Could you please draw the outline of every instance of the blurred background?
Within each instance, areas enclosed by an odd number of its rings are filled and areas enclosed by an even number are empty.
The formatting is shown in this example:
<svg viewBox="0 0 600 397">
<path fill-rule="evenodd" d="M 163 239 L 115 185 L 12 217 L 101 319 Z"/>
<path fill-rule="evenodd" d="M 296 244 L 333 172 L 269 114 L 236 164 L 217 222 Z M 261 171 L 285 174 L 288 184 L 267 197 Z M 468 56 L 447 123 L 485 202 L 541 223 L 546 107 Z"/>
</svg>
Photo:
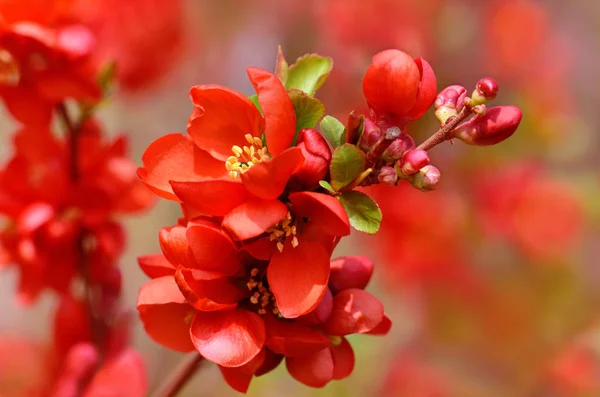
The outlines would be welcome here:
<svg viewBox="0 0 600 397">
<path fill-rule="evenodd" d="M 482 148 L 446 144 L 431 151 L 432 162 L 442 171 L 442 182 L 435 192 L 421 193 L 404 184 L 396 189 L 370 189 L 382 207 L 384 218 L 380 233 L 374 237 L 356 233 L 341 242 L 336 254 L 367 254 L 377 265 L 369 290 L 382 299 L 394 325 L 389 336 L 349 338 L 357 353 L 357 366 L 351 378 L 315 391 L 294 381 L 283 368 L 253 381 L 248 396 L 533 397 L 583 397 L 600 396 L 600 152 L 598 144 L 600 71 L 599 38 L 600 3 L 587 0 L 369 0 L 222 0 L 218 1 L 188 0 L 109 0 L 102 8 L 114 14 L 111 24 L 96 24 L 108 56 L 117 58 L 121 84 L 99 115 L 110 132 L 128 132 L 136 163 L 151 141 L 169 132 L 184 132 L 191 107 L 187 92 L 193 84 L 215 83 L 253 94 L 244 69 L 251 65 L 273 70 L 278 43 L 290 62 L 305 53 L 317 52 L 334 58 L 334 71 L 317 95 L 326 105 L 328 113 L 345 121 L 349 111 L 364 106 L 360 81 L 373 53 L 392 47 L 426 59 L 436 71 L 439 88 L 456 83 L 471 89 L 479 78 L 489 76 L 500 81 L 500 94 L 494 104 L 517 104 L 524 112 L 523 124 L 512 138 L 496 147 Z M 158 252 L 158 229 L 175 222 L 180 208 L 163 200 L 145 215 L 127 220 L 128 250 L 121 263 L 125 285 L 123 305 L 134 312 L 138 288 L 147 280 L 135 262 L 138 255 Z M 53 294 L 47 292 L 35 307 L 25 310 L 14 302 L 16 274 L 9 270 L 0 273 L 0 332 L 47 342 Z M 132 344 L 145 356 L 150 382 L 155 388 L 182 358 L 149 340 L 136 317 Z M 205 364 L 182 396 L 236 396 L 225 383 L 216 366 Z M 438 128 L 432 112 L 408 128 L 419 143 Z M 5 112 L 1 121 L 0 155 L 10 154 L 8 140 L 15 127 Z M 99 13 L 90 11 L 90 24 L 94 25 Z"/>
</svg>

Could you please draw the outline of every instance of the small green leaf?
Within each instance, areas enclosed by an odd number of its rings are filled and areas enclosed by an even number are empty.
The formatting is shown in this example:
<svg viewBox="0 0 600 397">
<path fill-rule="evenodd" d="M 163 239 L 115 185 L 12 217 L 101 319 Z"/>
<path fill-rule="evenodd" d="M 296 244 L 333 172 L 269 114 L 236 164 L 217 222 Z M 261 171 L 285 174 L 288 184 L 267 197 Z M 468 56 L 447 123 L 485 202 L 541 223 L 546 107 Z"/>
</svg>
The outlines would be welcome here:
<svg viewBox="0 0 600 397">
<path fill-rule="evenodd" d="M 289 69 L 288 64 L 283 54 L 282 46 L 278 46 L 278 53 L 277 57 L 275 70 L 275 74 L 282 82 L 285 86 L 288 76 L 288 71 Z"/>
<path fill-rule="evenodd" d="M 248 97 L 251 102 L 253 103 L 260 113 L 262 116 L 263 114 L 258 98 L 257 94 L 255 94 Z"/>
<path fill-rule="evenodd" d="M 320 182 L 319 180 L 319 185 L 325 189 L 332 193 L 336 193 L 332 186 L 326 181 L 325 180 L 321 180 Z"/>
<path fill-rule="evenodd" d="M 293 143 L 294 146 L 297 138 L 297 137 L 301 129 L 306 128 L 313 128 L 323 116 L 325 108 L 322 102 L 297 89 L 293 89 L 289 91 L 290 98 L 292 102 L 296 116 L 296 134 Z"/>
<path fill-rule="evenodd" d="M 350 223 L 356 230 L 371 234 L 376 233 L 379 229 L 382 218 L 382 214 L 380 209 L 376 202 L 370 197 L 364 193 L 356 191 L 342 193 L 338 198 L 345 209 L 349 218 Z"/>
<path fill-rule="evenodd" d="M 297 59 L 295 64 L 289 67 L 288 74 L 285 84 L 286 89 L 299 89 L 312 96 L 320 86 L 324 83 L 332 69 L 333 65 L 332 59 L 328 57 L 323 57 L 316 54 L 308 54 Z"/>
<path fill-rule="evenodd" d="M 102 89 L 106 93 L 110 89 L 114 82 L 116 78 L 117 68 L 117 63 L 113 61 L 103 65 L 99 72 L 97 79 L 98 83 Z"/>
<path fill-rule="evenodd" d="M 330 167 L 331 185 L 337 192 L 349 184 L 359 175 L 365 170 L 365 157 L 362 151 L 355 146 L 348 144 L 344 144 L 336 149 L 333 154 Z"/>
<path fill-rule="evenodd" d="M 326 138 L 330 141 L 334 148 L 335 148 L 345 143 L 345 127 L 340 121 L 333 117 L 329 115 L 324 117 L 320 124 L 321 129 Z"/>
</svg>

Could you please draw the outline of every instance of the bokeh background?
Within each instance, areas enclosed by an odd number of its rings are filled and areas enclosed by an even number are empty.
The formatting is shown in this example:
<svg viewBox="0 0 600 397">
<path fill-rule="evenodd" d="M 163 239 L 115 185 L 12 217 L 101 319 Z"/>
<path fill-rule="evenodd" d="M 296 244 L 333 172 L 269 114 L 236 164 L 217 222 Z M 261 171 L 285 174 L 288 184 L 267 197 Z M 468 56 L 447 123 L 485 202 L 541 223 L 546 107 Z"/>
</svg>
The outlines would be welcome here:
<svg viewBox="0 0 600 397">
<path fill-rule="evenodd" d="M 457 83 L 471 88 L 480 77 L 493 76 L 501 83 L 497 104 L 515 104 L 523 109 L 523 123 L 513 138 L 491 149 L 446 144 L 431 151 L 431 158 L 442 172 L 442 182 L 436 192 L 421 193 L 406 185 L 394 189 L 370 189 L 383 208 L 384 222 L 377 236 L 353 235 L 338 246 L 337 254 L 368 254 L 376 263 L 375 277 L 368 289 L 381 298 L 395 326 L 387 337 L 350 337 L 357 354 L 357 367 L 350 378 L 316 391 L 299 384 L 281 369 L 253 381 L 248 396 L 533 397 L 591 397 L 600 395 L 600 167 L 598 136 L 600 124 L 599 37 L 600 3 L 587 0 L 265 0 L 151 0 L 109 0 L 103 9 L 116 15 L 114 23 L 99 27 L 109 55 L 119 59 L 121 84 L 99 115 L 111 132 L 128 132 L 136 162 L 151 141 L 168 132 L 184 132 L 191 105 L 187 94 L 191 85 L 209 83 L 226 85 L 249 95 L 253 92 L 244 70 L 248 65 L 273 69 L 279 43 L 290 61 L 305 53 L 317 52 L 334 58 L 334 71 L 318 95 L 330 114 L 344 120 L 350 110 L 364 106 L 360 81 L 372 54 L 390 47 L 427 59 L 437 73 L 439 87 Z M 147 280 L 135 263 L 138 255 L 158 252 L 158 228 L 175 223 L 180 208 L 162 200 L 146 215 L 126 220 L 129 245 L 121 266 L 126 285 L 122 304 L 135 313 L 137 290 Z M 14 302 L 16 274 L 9 270 L 0 273 L 0 333 L 31 337 L 42 345 L 47 342 L 54 296 L 48 292 L 35 307 L 25 310 Z M 183 357 L 153 343 L 135 320 L 132 341 L 145 358 L 152 387 L 158 385 Z M 205 364 L 182 396 L 232 396 L 238 394 L 227 387 L 215 365 Z M 438 129 L 432 112 L 409 129 L 418 142 Z M 10 155 L 8 140 L 14 126 L 5 112 L 0 123 L 0 155 Z"/>
</svg>

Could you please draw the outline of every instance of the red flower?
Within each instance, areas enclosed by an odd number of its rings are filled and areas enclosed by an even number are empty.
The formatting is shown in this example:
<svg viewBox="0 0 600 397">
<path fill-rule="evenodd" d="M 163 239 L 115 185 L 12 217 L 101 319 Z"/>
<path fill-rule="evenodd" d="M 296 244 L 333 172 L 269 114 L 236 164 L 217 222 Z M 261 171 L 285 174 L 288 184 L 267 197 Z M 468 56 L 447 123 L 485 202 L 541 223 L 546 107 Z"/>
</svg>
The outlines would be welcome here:
<svg viewBox="0 0 600 397">
<path fill-rule="evenodd" d="M 368 68 L 363 79 L 363 91 L 368 104 L 374 112 L 378 120 L 382 118 L 402 128 L 408 123 L 421 117 L 432 104 L 436 97 L 437 86 L 435 75 L 429 64 L 421 58 L 414 59 L 402 51 L 389 49 L 381 52 L 373 56 L 372 63 Z"/>
<path fill-rule="evenodd" d="M 0 4 L 0 46 L 2 50 L 0 54 L 0 94 L 12 115 L 22 123 L 40 126 L 49 125 L 53 106 L 69 97 L 84 101 L 96 102 L 101 97 L 101 90 L 96 80 L 95 68 L 92 64 L 89 56 L 94 44 L 94 37 L 83 25 L 61 25 L 57 23 L 64 18 L 68 8 L 63 3 L 50 1 L 38 8 L 29 4 L 10 2 Z"/>
<path fill-rule="evenodd" d="M 253 376 L 259 376 L 275 368 L 285 355 L 289 372 L 298 380 L 310 386 L 320 387 L 333 379 L 340 379 L 350 374 L 354 364 L 352 349 L 344 338 L 347 334 L 373 331 L 388 321 L 378 300 L 363 290 L 349 287 L 333 295 L 327 286 L 328 272 L 323 275 L 323 285 L 306 283 L 302 278 L 313 277 L 303 266 L 309 264 L 307 255 L 321 254 L 329 256 L 320 245 L 313 243 L 302 244 L 297 249 L 274 253 L 270 262 L 259 258 L 270 256 L 254 244 L 237 249 L 234 243 L 222 230 L 206 221 L 194 220 L 187 227 L 177 226 L 161 231 L 161 245 L 164 255 L 153 255 L 140 258 L 140 266 L 153 280 L 141 288 L 138 300 L 138 309 L 146 330 L 155 341 L 169 348 L 184 352 L 196 349 L 203 357 L 219 365 L 226 380 L 236 390 L 245 392 Z M 296 293 L 277 291 L 272 287 L 279 276 L 279 270 L 272 270 L 287 252 L 293 253 L 295 280 L 288 280 L 288 287 Z M 365 286 L 365 274 L 351 269 L 349 274 L 337 277 L 350 286 Z M 354 267 L 336 266 L 338 273 Z M 358 258 L 357 262 L 365 262 L 364 258 Z"/>
<path fill-rule="evenodd" d="M 99 131 L 94 124 L 85 124 L 80 133 L 78 152 L 83 154 L 79 158 L 77 183 L 70 180 L 70 154 L 66 145 L 54 139 L 50 133 L 30 126 L 20 131 L 14 138 L 15 154 L 0 173 L 0 213 L 9 220 L 9 225 L 0 232 L 0 239 L 7 262 L 15 264 L 20 270 L 19 298 L 25 303 L 31 303 L 43 288 L 49 287 L 61 292 L 69 289 L 71 281 L 77 273 L 79 239 L 84 235 L 94 248 L 86 253 L 91 277 L 114 292 L 118 282 L 109 270 L 123 250 L 124 238 L 121 227 L 110 218 L 115 214 L 138 211 L 149 207 L 153 201 L 152 196 L 137 179 L 134 164 L 125 158 L 126 147 L 123 137 L 108 145 L 100 140 Z"/>
<path fill-rule="evenodd" d="M 237 240 L 246 240 L 269 233 L 282 251 L 286 240 L 297 246 L 296 230 L 303 227 L 297 223 L 302 216 L 320 224 L 331 237 L 347 235 L 350 231 L 348 218 L 341 204 L 334 198 L 325 194 L 309 192 L 291 192 L 285 188 L 297 172 L 299 181 L 313 185 L 323 174 L 323 164 L 329 160 L 314 136 L 309 139 L 304 134 L 300 147 L 290 147 L 294 138 L 296 122 L 293 107 L 287 92 L 276 76 L 262 69 L 250 68 L 248 73 L 257 93 L 264 115 L 264 120 L 254 105 L 241 94 L 219 86 L 210 85 L 192 87 L 191 96 L 195 107 L 188 124 L 188 131 L 192 139 L 180 134 L 167 135 L 152 143 L 143 157 L 145 167 L 139 170 L 140 177 L 154 192 L 163 197 L 181 202 L 196 213 L 210 216 L 223 217 L 222 225 Z M 261 138 L 264 132 L 266 148 Z M 308 159 L 302 154 L 306 151 Z"/>
</svg>

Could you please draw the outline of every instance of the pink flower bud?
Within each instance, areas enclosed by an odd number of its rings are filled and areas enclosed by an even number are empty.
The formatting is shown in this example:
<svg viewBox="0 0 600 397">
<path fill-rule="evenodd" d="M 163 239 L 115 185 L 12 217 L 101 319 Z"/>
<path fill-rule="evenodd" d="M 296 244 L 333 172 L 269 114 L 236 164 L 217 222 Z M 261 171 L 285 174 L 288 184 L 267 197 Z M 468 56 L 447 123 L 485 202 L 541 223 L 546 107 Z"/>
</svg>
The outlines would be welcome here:
<svg viewBox="0 0 600 397">
<path fill-rule="evenodd" d="M 464 99 L 466 96 L 467 91 L 465 87 L 458 85 L 452 85 L 443 89 L 438 95 L 434 103 L 436 117 L 442 125 L 445 124 L 448 119 L 457 115 L 464 105 Z"/>
<path fill-rule="evenodd" d="M 479 80 L 476 86 L 477 90 L 481 93 L 481 95 L 490 100 L 495 98 L 499 89 L 497 81 L 491 78 L 484 78 Z"/>
<path fill-rule="evenodd" d="M 430 191 L 434 190 L 439 182 L 441 177 L 441 173 L 434 165 L 428 165 L 420 169 L 418 173 L 414 174 L 410 180 L 411 184 L 416 188 L 422 191 Z"/>
<path fill-rule="evenodd" d="M 409 135 L 405 134 L 400 134 L 400 136 L 393 141 L 383 153 L 381 157 L 385 162 L 390 163 L 394 162 L 402 157 L 405 152 L 415 147 L 414 140 Z"/>
<path fill-rule="evenodd" d="M 386 166 L 382 167 L 378 175 L 378 181 L 388 186 L 393 186 L 397 183 L 398 176 L 394 168 L 389 166 Z"/>
<path fill-rule="evenodd" d="M 499 106 L 488 109 L 485 114 L 476 116 L 453 131 L 453 135 L 467 144 L 483 146 L 493 145 L 502 141 L 508 138 L 515 132 L 519 125 L 522 117 L 522 111 L 514 106 Z"/>
<path fill-rule="evenodd" d="M 331 261 L 331 270 L 329 282 L 329 286 L 334 295 L 345 289 L 355 288 L 364 289 L 370 280 L 373 270 L 373 264 L 371 260 L 363 256 L 345 256 Z"/>
<path fill-rule="evenodd" d="M 414 59 L 404 52 L 390 48 L 377 54 L 372 59 L 372 63 L 368 68 L 363 79 L 363 92 L 369 105 L 379 117 L 392 119 L 398 125 L 402 127 L 408 123 L 421 117 L 432 104 L 436 96 L 437 86 L 435 75 L 430 65 L 421 58 Z"/>
<path fill-rule="evenodd" d="M 297 146 L 301 148 L 305 159 L 303 166 L 294 174 L 294 179 L 307 189 L 312 189 L 317 187 L 320 180 L 324 179 L 328 171 L 331 159 L 331 151 L 325 139 L 317 130 L 311 128 L 307 128 L 300 131 Z"/>
<path fill-rule="evenodd" d="M 359 139 L 359 146 L 363 151 L 367 152 L 383 137 L 383 133 L 376 123 L 369 118 L 366 118 L 364 122 L 364 128 L 362 133 Z"/>
<path fill-rule="evenodd" d="M 425 150 L 411 150 L 406 152 L 399 163 L 400 163 L 400 172 L 405 175 L 412 175 L 416 173 L 421 169 L 429 164 L 430 160 L 428 154 Z"/>
<path fill-rule="evenodd" d="M 473 106 L 484 104 L 488 101 L 496 98 L 499 87 L 497 82 L 493 79 L 488 77 L 482 79 L 477 82 L 475 91 L 473 93 L 471 98 L 471 102 Z"/>
</svg>

